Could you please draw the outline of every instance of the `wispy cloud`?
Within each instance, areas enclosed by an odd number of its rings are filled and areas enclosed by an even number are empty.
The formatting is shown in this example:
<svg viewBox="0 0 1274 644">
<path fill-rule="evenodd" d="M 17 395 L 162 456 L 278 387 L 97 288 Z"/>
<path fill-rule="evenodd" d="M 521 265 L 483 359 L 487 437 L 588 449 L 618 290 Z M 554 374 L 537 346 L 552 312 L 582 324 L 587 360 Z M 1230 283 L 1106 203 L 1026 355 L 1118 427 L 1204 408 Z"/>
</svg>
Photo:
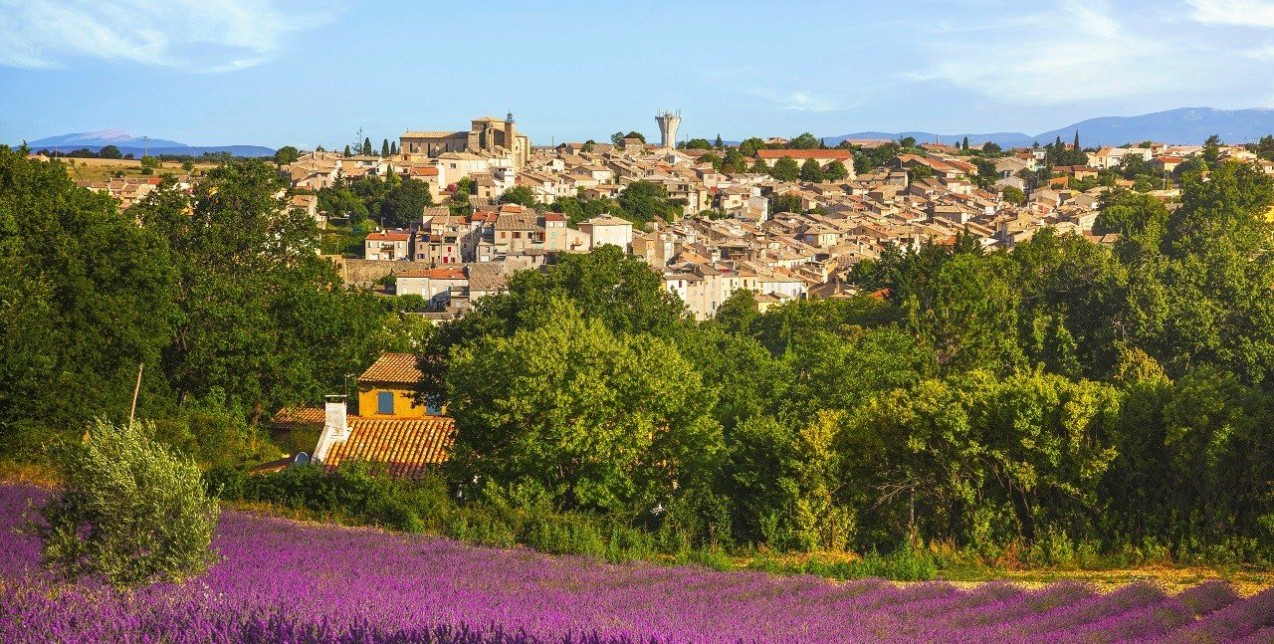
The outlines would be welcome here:
<svg viewBox="0 0 1274 644">
<path fill-rule="evenodd" d="M 314 2 L 294 3 L 287 7 L 273 0 L 0 0 L 0 65 L 25 68 L 64 68 L 88 58 L 207 72 L 222 72 L 251 67 L 278 56 L 288 34 L 322 25 L 335 17 L 336 7 Z"/>
<path fill-rule="evenodd" d="M 1274 2 L 1266 0 L 1185 0 L 1192 8 L 1191 19 L 1206 25 L 1263 27 L 1267 28 L 1274 27 Z"/>
<path fill-rule="evenodd" d="M 794 91 L 777 98 L 776 102 L 780 105 L 781 109 L 799 111 L 821 112 L 835 110 L 836 106 L 830 99 L 813 95 L 803 91 Z"/>
<path fill-rule="evenodd" d="M 773 109 L 804 112 L 829 112 L 845 109 L 850 106 L 842 103 L 828 96 L 811 92 L 807 90 L 794 90 L 790 91 L 753 87 L 749 87 L 744 90 L 746 94 L 762 99 L 767 103 L 769 108 Z"/>
<path fill-rule="evenodd" d="M 937 31 L 928 47 L 932 59 L 927 66 L 904 75 L 909 79 L 925 81 L 942 80 L 1006 102 L 1049 104 L 1061 102 L 1116 98 L 1144 93 L 1179 82 L 1182 71 L 1163 64 L 1163 58 L 1173 46 L 1167 39 L 1140 35 L 1118 19 L 1104 0 L 1066 0 L 1047 10 L 1011 17 L 1012 27 L 1000 30 L 977 43 L 959 42 Z"/>
</svg>

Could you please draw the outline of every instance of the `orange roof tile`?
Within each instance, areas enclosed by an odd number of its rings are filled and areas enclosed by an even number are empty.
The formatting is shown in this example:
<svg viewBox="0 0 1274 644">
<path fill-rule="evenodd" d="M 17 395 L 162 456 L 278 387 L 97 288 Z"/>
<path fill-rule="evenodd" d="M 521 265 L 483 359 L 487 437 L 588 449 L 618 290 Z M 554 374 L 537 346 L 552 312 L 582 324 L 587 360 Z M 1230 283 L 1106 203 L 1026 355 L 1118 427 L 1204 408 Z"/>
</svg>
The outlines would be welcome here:
<svg viewBox="0 0 1274 644">
<path fill-rule="evenodd" d="M 372 241 L 409 241 L 411 237 L 410 232 L 404 231 L 385 231 L 383 232 L 374 232 L 369 234 L 366 239 Z"/>
<path fill-rule="evenodd" d="M 323 425 L 325 421 L 325 409 L 321 407 L 314 407 L 306 406 L 300 407 L 285 408 L 278 411 L 272 419 L 272 423 L 276 425 Z"/>
<path fill-rule="evenodd" d="M 404 271 L 396 276 L 406 278 L 425 278 L 445 280 L 466 280 L 467 277 L 462 269 L 438 268 L 432 269 L 424 269 Z"/>
<path fill-rule="evenodd" d="M 359 382 L 374 382 L 392 384 L 415 384 L 423 377 L 417 366 L 417 359 L 415 355 L 406 353 L 383 353 L 359 378 Z"/>
<path fill-rule="evenodd" d="M 451 417 L 436 416 L 416 419 L 372 419 L 350 418 L 351 433 L 347 441 L 334 444 L 324 463 L 325 470 L 330 470 L 339 466 L 341 462 L 360 461 L 386 465 L 389 475 L 406 478 L 417 478 L 424 474 L 429 466 L 443 463 L 447 458 L 455 437 L 455 422 Z"/>
</svg>

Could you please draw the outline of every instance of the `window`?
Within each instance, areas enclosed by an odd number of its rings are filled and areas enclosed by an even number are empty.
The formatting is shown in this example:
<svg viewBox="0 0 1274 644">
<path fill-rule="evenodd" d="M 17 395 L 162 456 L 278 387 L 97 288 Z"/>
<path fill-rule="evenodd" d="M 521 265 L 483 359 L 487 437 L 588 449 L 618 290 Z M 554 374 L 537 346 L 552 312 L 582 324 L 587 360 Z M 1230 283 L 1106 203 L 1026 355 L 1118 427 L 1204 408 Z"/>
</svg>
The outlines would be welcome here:
<svg viewBox="0 0 1274 644">
<path fill-rule="evenodd" d="M 441 405 L 438 404 L 432 401 L 428 401 L 426 404 L 426 413 L 430 415 L 440 415 L 442 411 Z"/>
<path fill-rule="evenodd" d="M 383 415 L 393 415 L 394 411 L 394 393 L 390 391 L 382 391 L 377 393 L 377 413 Z"/>
</svg>

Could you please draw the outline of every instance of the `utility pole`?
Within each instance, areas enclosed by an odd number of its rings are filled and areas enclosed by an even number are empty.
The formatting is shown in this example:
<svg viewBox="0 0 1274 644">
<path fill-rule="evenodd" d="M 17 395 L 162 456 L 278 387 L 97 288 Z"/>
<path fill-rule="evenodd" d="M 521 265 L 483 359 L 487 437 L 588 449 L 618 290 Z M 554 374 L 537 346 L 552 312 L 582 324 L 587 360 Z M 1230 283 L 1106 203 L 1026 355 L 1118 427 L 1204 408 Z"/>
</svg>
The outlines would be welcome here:
<svg viewBox="0 0 1274 644">
<path fill-rule="evenodd" d="M 130 410 L 129 423 L 129 427 L 131 428 L 134 422 L 136 406 L 137 401 L 144 368 L 144 363 L 139 362 L 139 368 Z"/>
</svg>

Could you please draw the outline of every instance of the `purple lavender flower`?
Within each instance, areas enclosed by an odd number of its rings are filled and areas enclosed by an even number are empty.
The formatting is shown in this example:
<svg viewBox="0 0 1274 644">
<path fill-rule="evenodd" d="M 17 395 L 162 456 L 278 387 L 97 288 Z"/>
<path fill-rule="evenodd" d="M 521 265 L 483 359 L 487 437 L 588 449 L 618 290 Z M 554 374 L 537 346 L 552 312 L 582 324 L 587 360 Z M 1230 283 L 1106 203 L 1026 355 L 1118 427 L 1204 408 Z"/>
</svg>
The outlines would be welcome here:
<svg viewBox="0 0 1274 644">
<path fill-rule="evenodd" d="M 45 494 L 33 487 L 0 486 L 0 643 L 135 641 L 140 642 L 423 642 L 457 644 L 556 642 L 580 644 L 691 642 L 1060 642 L 1174 638 L 1180 641 L 1224 641 L 1268 637 L 1274 625 L 1274 590 L 1242 601 L 1224 584 L 1207 584 L 1172 598 L 1149 586 L 1134 585 L 1103 595 L 1087 585 L 1062 583 L 1035 592 L 996 582 L 965 591 L 941 582 L 898 585 L 877 579 L 838 583 L 811 576 L 779 577 L 757 572 L 718 572 L 696 567 L 665 567 L 643 564 L 613 565 L 581 557 L 552 557 L 521 549 L 503 550 L 470 546 L 443 539 L 300 523 L 231 512 L 222 515 L 214 545 L 225 557 L 204 576 L 181 585 L 161 584 L 128 593 L 92 583 L 66 585 L 42 572 L 34 538 L 13 532 L 29 501 Z"/>
</svg>

